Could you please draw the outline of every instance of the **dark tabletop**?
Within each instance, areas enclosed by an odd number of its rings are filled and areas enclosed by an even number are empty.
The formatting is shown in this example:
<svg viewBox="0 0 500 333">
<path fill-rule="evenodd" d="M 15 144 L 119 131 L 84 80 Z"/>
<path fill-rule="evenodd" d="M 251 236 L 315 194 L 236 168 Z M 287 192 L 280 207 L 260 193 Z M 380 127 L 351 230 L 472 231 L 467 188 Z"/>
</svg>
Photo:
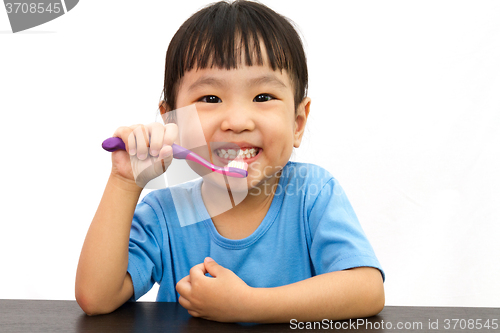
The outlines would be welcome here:
<svg viewBox="0 0 500 333">
<path fill-rule="evenodd" d="M 184 308 L 177 303 L 145 302 L 127 303 L 112 313 L 107 315 L 87 316 L 74 301 L 18 300 L 0 300 L 0 332 L 148 332 L 295 332 L 299 331 L 312 332 L 321 332 L 337 330 L 348 332 L 500 332 L 500 308 L 421 307 L 402 307 L 388 306 L 378 315 L 373 317 L 340 321 L 300 322 L 293 322 L 282 324 L 220 323 L 191 317 Z"/>
</svg>

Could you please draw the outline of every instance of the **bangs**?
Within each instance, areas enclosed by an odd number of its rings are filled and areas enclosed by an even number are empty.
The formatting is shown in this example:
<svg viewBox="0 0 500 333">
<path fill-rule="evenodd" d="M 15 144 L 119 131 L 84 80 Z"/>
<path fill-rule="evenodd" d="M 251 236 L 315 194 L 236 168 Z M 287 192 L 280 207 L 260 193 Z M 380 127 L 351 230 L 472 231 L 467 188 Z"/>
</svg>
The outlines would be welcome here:
<svg viewBox="0 0 500 333">
<path fill-rule="evenodd" d="M 251 66 L 268 64 L 272 70 L 286 70 L 292 82 L 296 87 L 294 96 L 296 105 L 305 97 L 307 86 L 307 67 L 301 40 L 296 31 L 288 20 L 267 7 L 257 2 L 243 1 L 238 0 L 232 3 L 221 1 L 204 8 L 193 15 L 182 25 L 174 36 L 167 51 L 166 60 L 164 93 L 165 101 L 171 109 L 175 109 L 175 96 L 179 82 L 186 72 L 195 69 L 215 68 L 231 70 L 244 65 Z"/>
<path fill-rule="evenodd" d="M 188 71 L 196 67 L 202 69 L 209 67 L 216 67 L 222 69 L 235 69 L 242 65 L 243 59 L 246 66 L 264 65 L 263 53 L 261 49 L 261 40 L 265 46 L 269 65 L 273 70 L 280 69 L 292 70 L 292 57 L 290 53 L 290 49 L 286 47 L 287 40 L 271 17 L 262 17 L 264 13 L 257 15 L 242 8 L 232 8 L 226 3 L 222 3 L 220 8 L 213 8 L 199 16 L 197 25 L 188 26 L 185 32 L 188 41 L 185 45 L 185 50 L 181 50 L 183 62 L 182 71 Z"/>
</svg>

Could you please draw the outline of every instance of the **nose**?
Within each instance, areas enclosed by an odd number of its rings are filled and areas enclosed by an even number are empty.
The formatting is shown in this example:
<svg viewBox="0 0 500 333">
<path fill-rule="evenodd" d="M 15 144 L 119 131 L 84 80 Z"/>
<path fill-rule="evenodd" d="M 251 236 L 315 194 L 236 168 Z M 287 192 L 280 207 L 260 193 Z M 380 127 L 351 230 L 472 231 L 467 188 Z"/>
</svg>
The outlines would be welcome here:
<svg viewBox="0 0 500 333">
<path fill-rule="evenodd" d="M 241 104 L 236 104 L 228 107 L 224 114 L 223 119 L 221 123 L 221 131 L 232 131 L 236 133 L 240 133 L 244 131 L 251 131 L 255 129 L 254 115 L 249 105 Z"/>
</svg>

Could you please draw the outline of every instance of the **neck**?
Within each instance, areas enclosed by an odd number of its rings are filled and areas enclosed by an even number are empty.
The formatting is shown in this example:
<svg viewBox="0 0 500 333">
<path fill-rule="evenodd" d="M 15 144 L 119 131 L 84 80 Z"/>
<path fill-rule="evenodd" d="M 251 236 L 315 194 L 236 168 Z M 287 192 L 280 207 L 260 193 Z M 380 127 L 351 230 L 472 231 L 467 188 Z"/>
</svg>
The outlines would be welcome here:
<svg viewBox="0 0 500 333">
<path fill-rule="evenodd" d="M 231 186 L 233 180 L 228 179 L 227 188 L 223 188 L 207 181 L 203 182 L 201 189 L 203 201 L 211 217 L 238 216 L 249 216 L 257 214 L 264 211 L 266 214 L 274 197 L 275 191 L 281 175 L 281 170 L 279 172 L 263 181 L 261 184 L 246 190 L 247 186 L 245 180 L 245 190 L 233 190 L 236 186 Z"/>
</svg>

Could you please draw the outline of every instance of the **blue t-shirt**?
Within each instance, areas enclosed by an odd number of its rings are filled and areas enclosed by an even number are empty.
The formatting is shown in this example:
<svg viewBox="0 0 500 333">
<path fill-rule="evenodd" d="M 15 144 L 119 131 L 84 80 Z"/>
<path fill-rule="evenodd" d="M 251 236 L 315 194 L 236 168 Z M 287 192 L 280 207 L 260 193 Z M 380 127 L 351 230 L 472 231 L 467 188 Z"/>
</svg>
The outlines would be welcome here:
<svg viewBox="0 0 500 333">
<path fill-rule="evenodd" d="M 201 192 L 202 179 L 149 193 L 136 207 L 130 235 L 128 271 L 133 281 L 134 293 L 132 299 L 136 300 L 150 290 L 155 282 L 160 284 L 157 301 L 176 302 L 179 296 L 175 289 L 177 282 L 189 274 L 189 270 L 209 256 L 222 266 L 231 270 L 251 287 L 276 287 L 297 282 L 319 274 L 365 266 L 378 268 L 385 279 L 384 273 L 341 186 L 325 169 L 311 164 L 288 162 L 283 169 L 270 208 L 258 228 L 247 238 L 236 240 L 224 238 L 217 231 L 203 203 Z M 178 214 L 182 214 L 182 219 L 202 222 L 181 226 Z M 174 206 L 173 197 L 177 198 Z"/>
</svg>

